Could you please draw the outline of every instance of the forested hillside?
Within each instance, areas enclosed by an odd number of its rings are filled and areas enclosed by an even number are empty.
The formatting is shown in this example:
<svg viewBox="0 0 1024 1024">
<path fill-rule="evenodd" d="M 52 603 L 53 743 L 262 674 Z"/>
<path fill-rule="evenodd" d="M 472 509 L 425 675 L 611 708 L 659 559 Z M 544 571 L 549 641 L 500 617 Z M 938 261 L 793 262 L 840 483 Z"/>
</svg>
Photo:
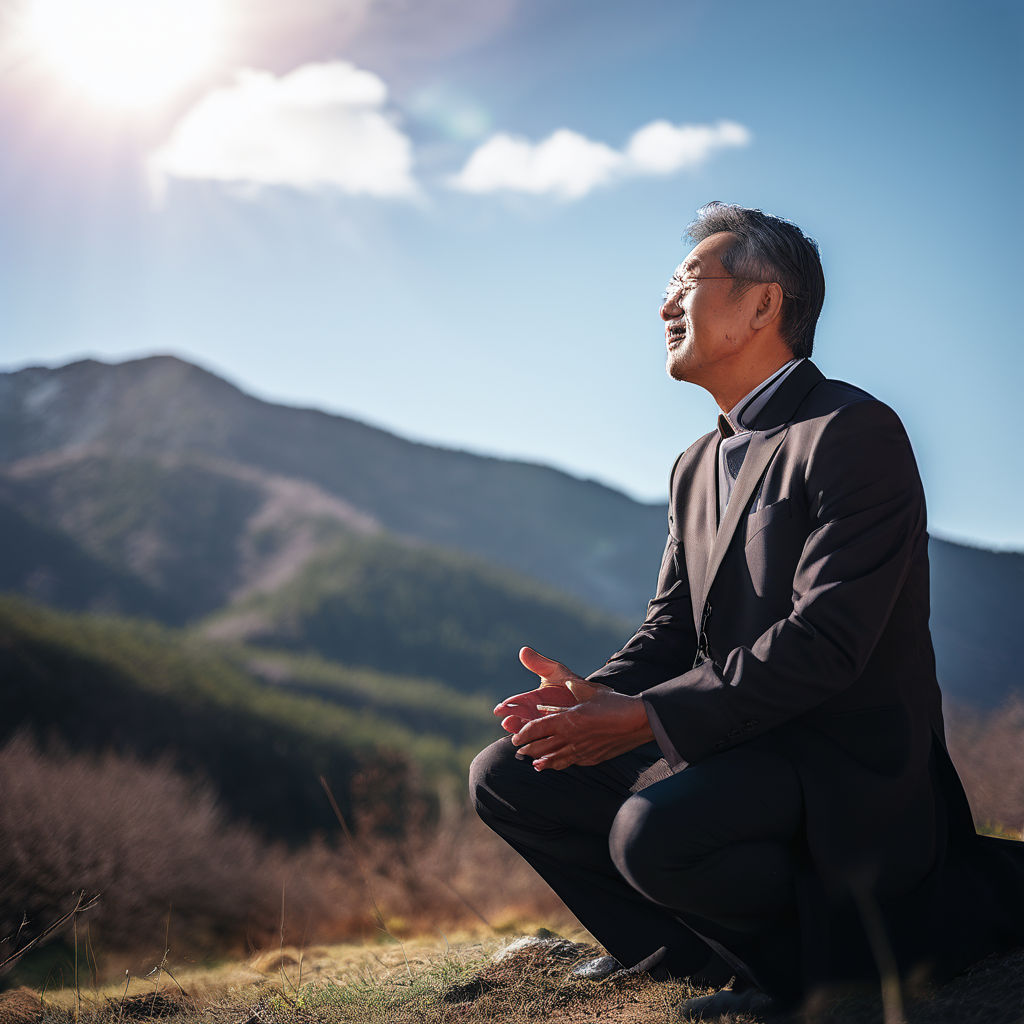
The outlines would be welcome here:
<svg viewBox="0 0 1024 1024">
<path fill-rule="evenodd" d="M 368 771 L 390 780 L 397 801 L 403 791 L 462 792 L 465 767 L 473 752 L 498 732 L 486 697 L 456 693 L 439 684 L 290 658 L 283 654 L 217 646 L 195 635 L 125 619 L 58 613 L 16 598 L 1 598 L 0 603 L 0 742 L 26 729 L 44 746 L 55 742 L 73 751 L 111 751 L 151 761 L 169 757 L 177 771 L 210 782 L 228 813 L 266 835 L 301 841 L 336 824 L 318 778 L 326 775 L 344 809 L 350 806 L 352 779 Z"/>
</svg>

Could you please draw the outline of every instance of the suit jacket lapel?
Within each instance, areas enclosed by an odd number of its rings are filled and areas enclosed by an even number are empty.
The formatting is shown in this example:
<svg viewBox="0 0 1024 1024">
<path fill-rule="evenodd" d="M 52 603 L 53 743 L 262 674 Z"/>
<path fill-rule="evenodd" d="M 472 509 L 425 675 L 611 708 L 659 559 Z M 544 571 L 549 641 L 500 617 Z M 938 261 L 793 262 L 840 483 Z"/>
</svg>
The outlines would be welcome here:
<svg viewBox="0 0 1024 1024">
<path fill-rule="evenodd" d="M 772 431 L 754 433 L 748 449 L 710 552 L 707 568 L 697 609 L 703 608 L 715 577 L 739 523 L 772 457 L 784 439 L 788 427 L 782 426 Z"/>
<path fill-rule="evenodd" d="M 772 458 L 784 439 L 790 422 L 800 405 L 815 385 L 825 377 L 810 360 L 805 360 L 792 371 L 756 418 L 750 443 L 723 518 L 712 544 L 698 601 L 693 602 L 693 612 L 698 635 L 705 605 L 713 583 L 738 526 Z M 711 498 L 715 503 L 715 511 L 708 521 L 717 522 L 717 445 L 715 450 L 714 483 L 711 488 Z"/>
</svg>

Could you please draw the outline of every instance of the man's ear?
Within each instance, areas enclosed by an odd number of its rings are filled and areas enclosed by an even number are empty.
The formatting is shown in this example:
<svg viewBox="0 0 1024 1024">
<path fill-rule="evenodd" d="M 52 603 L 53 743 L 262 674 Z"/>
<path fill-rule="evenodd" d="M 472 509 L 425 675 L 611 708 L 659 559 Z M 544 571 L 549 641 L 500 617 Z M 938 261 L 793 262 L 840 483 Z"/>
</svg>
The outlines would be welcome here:
<svg viewBox="0 0 1024 1024">
<path fill-rule="evenodd" d="M 758 285 L 757 295 L 758 299 L 756 308 L 751 319 L 751 326 L 755 329 L 763 328 L 774 322 L 778 322 L 781 316 L 783 292 L 781 287 L 776 281 Z"/>
</svg>

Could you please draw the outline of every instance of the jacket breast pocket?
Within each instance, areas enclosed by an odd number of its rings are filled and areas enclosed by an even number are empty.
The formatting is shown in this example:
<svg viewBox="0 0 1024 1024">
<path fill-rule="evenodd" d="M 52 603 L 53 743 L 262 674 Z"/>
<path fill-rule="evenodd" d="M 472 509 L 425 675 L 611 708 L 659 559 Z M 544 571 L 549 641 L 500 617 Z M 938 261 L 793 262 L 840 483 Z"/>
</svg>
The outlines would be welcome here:
<svg viewBox="0 0 1024 1024">
<path fill-rule="evenodd" d="M 783 498 L 779 500 L 761 508 L 747 516 L 745 531 L 745 544 L 749 544 L 755 537 L 773 523 L 780 519 L 791 519 L 791 504 L 789 498 Z"/>
<path fill-rule="evenodd" d="M 793 516 L 790 498 L 784 498 L 747 515 L 744 531 L 744 556 L 752 587 L 757 597 L 787 600 L 791 597 L 794 570 L 802 545 L 797 535 L 801 524 Z"/>
</svg>

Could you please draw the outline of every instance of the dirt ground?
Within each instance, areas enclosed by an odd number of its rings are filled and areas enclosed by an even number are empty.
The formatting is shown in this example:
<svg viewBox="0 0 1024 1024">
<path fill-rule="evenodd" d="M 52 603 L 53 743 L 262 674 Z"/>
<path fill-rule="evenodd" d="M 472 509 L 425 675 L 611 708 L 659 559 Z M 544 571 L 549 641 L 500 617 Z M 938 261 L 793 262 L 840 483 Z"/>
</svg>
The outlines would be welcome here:
<svg viewBox="0 0 1024 1024">
<path fill-rule="evenodd" d="M 26 987 L 0 994 L 0 1024 L 71 1024 L 120 1024 L 135 1020 L 160 1020 L 175 1024 L 335 1024 L 425 1024 L 531 1024 L 542 1019 L 557 1024 L 641 1024 L 686 1021 L 675 1009 L 682 1000 L 700 992 L 683 983 L 656 983 L 643 976 L 590 982 L 570 977 L 571 966 L 600 952 L 586 943 L 556 942 L 549 935 L 527 940 L 444 936 L 386 943 L 269 950 L 244 962 L 207 969 L 169 967 L 150 977 L 97 988 L 37 992 Z M 1024 1024 L 1024 955 L 1024 951 L 985 961 L 937 991 L 901 991 L 901 1005 L 884 1006 L 876 990 L 832 994 L 783 1021 L 802 1024 Z M 720 1024 L 769 1024 L 769 1017 L 743 1015 L 720 1019 Z"/>
</svg>

